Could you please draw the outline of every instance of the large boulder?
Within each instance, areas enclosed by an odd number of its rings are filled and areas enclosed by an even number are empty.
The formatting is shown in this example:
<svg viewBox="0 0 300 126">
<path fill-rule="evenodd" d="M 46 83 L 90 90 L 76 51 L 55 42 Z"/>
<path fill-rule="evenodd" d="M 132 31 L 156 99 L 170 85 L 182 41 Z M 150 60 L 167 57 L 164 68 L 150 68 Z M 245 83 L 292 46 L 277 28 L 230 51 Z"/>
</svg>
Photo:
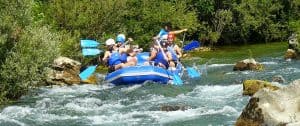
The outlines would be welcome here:
<svg viewBox="0 0 300 126">
<path fill-rule="evenodd" d="M 295 50 L 291 49 L 288 49 L 285 54 L 284 58 L 287 59 L 296 59 L 297 58 L 297 54 Z"/>
<path fill-rule="evenodd" d="M 47 83 L 52 85 L 55 84 L 53 85 L 75 84 L 79 84 L 81 81 L 79 76 L 81 65 L 81 63 L 79 62 L 66 57 L 60 57 L 56 59 L 55 59 L 53 64 L 52 65 L 51 69 L 48 70 L 48 74 Z"/>
<path fill-rule="evenodd" d="M 263 88 L 267 88 L 271 90 L 276 90 L 280 88 L 276 86 L 273 86 L 270 82 L 258 80 L 247 80 L 243 82 L 243 95 L 247 95 L 251 96 L 257 92 L 259 90 Z"/>
<path fill-rule="evenodd" d="M 254 94 L 247 105 L 244 109 L 237 121 L 235 125 L 238 126 L 270 126 L 293 125 L 299 125 L 300 119 L 300 80 L 296 80 L 287 86 L 282 88 L 275 91 L 274 91 L 267 89 L 263 89 Z"/>
<path fill-rule="evenodd" d="M 252 58 L 248 59 L 247 59 L 237 62 L 234 67 L 233 70 L 236 71 L 252 70 L 263 70 L 264 68 L 265 67 L 261 64 L 257 62 Z"/>
</svg>

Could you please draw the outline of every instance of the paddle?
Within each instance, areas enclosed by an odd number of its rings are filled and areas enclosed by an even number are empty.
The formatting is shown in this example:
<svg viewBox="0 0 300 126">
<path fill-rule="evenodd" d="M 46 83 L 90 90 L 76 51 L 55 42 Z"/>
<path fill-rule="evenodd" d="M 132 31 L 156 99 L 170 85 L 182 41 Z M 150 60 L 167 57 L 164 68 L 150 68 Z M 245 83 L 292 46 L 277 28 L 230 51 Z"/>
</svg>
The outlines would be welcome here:
<svg viewBox="0 0 300 126">
<path fill-rule="evenodd" d="M 193 41 L 183 47 L 183 51 L 186 51 L 184 52 L 189 51 L 190 51 L 196 48 L 200 47 L 200 43 L 197 41 L 193 40 Z"/>
<path fill-rule="evenodd" d="M 188 76 L 191 78 L 199 78 L 201 76 L 199 72 L 195 69 L 192 67 L 187 67 L 187 69 L 186 69 L 188 73 Z M 193 42 L 185 46 L 187 50 L 188 49 L 197 48 L 197 45 L 199 48 L 200 44 L 197 42 L 199 41 L 195 41 L 195 43 L 193 40 Z M 182 43 L 184 43 L 185 37 L 185 32 L 183 38 Z"/>
<path fill-rule="evenodd" d="M 177 74 L 172 72 L 173 80 L 173 84 L 176 85 L 180 86 L 183 85 L 183 81 L 182 80 Z M 160 41 L 156 40 L 157 43 L 162 52 L 163 55 L 165 59 L 168 59 L 163 49 L 160 44 Z"/>
<path fill-rule="evenodd" d="M 99 54 L 103 52 L 102 50 L 95 48 L 83 48 L 82 51 L 83 56 L 94 56 Z"/>
<path fill-rule="evenodd" d="M 102 44 L 94 40 L 80 40 L 80 44 L 82 48 L 95 48 L 99 46 L 100 45 Z"/>
<path fill-rule="evenodd" d="M 80 79 L 84 81 L 88 79 L 95 71 L 97 67 L 97 65 L 92 65 L 94 66 L 90 66 L 88 67 L 83 71 L 79 74 L 79 77 L 82 78 Z"/>
</svg>

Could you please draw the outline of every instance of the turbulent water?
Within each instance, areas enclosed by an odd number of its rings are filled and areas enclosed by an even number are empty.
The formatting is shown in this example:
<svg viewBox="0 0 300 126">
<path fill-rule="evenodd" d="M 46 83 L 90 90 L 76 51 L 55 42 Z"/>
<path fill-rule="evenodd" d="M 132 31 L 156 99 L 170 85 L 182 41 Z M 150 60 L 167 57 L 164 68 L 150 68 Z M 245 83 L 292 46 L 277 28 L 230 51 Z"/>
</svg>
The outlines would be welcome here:
<svg viewBox="0 0 300 126">
<path fill-rule="evenodd" d="M 141 125 L 153 125 L 180 126 L 184 125 L 193 126 L 210 126 L 233 125 L 250 98 L 242 95 L 242 82 L 246 79 L 257 79 L 271 81 L 273 76 L 280 75 L 284 77 L 286 81 L 283 85 L 286 85 L 293 80 L 300 78 L 300 61 L 285 61 L 281 57 L 277 58 L 265 57 L 256 60 L 265 65 L 265 71 L 261 72 L 245 71 L 244 72 L 232 71 L 234 64 L 219 64 L 199 65 L 198 67 L 203 74 L 201 79 L 195 80 L 189 79 L 184 75 L 185 84 L 179 87 L 171 85 L 162 85 L 149 82 L 142 85 L 128 86 L 113 86 L 108 84 L 92 85 L 78 85 L 61 87 L 57 86 L 51 87 L 44 87 L 34 91 L 31 95 L 25 96 L 20 100 L 12 105 L 5 107 L 0 110 L 0 125 L 7 126 L 98 126 Z M 173 105 L 186 106 L 187 110 L 183 111 L 161 111 L 160 108 L 165 105 Z"/>
</svg>

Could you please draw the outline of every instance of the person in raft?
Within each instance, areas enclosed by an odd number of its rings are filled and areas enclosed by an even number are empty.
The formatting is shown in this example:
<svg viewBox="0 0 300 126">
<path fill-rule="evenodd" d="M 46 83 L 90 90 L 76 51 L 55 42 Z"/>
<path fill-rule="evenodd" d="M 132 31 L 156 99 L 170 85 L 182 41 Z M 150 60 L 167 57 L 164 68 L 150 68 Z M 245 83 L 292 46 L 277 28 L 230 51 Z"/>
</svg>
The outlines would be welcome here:
<svg viewBox="0 0 300 126">
<path fill-rule="evenodd" d="M 128 64 L 130 62 L 135 65 L 137 65 L 138 60 L 137 59 L 136 55 L 137 53 L 134 49 L 130 48 L 127 50 L 127 56 L 128 54 L 127 59 Z"/>
<path fill-rule="evenodd" d="M 152 66 L 152 64 L 153 62 L 155 66 L 158 66 L 163 68 L 168 69 L 169 65 L 168 61 L 171 60 L 172 60 L 171 54 L 172 53 L 168 52 L 167 47 L 167 43 L 164 41 L 160 41 L 160 47 L 157 42 L 153 43 L 153 45 L 152 49 L 150 53 L 150 58 L 149 56 L 148 60 Z"/>
<path fill-rule="evenodd" d="M 172 60 L 169 61 L 169 63 L 171 70 L 175 69 L 177 64 L 180 60 L 180 59 L 182 56 L 182 51 L 180 47 L 176 44 L 175 44 L 174 40 L 175 42 L 175 35 L 170 33 L 167 36 L 167 43 L 168 45 L 167 50 L 171 53 L 172 57 Z"/>
<path fill-rule="evenodd" d="M 166 22 L 168 23 L 165 23 L 163 27 L 158 34 L 159 35 L 157 35 L 154 37 L 153 38 L 154 40 L 158 39 L 162 40 L 162 38 L 164 35 L 168 35 L 169 33 L 172 34 L 178 34 L 186 31 L 189 29 L 185 29 L 172 31 L 171 32 L 172 26 L 170 22 Z"/>
<path fill-rule="evenodd" d="M 106 41 L 105 43 L 107 47 L 107 52 L 106 50 L 104 56 L 102 60 L 106 62 L 107 62 L 108 67 L 109 69 L 108 71 L 109 73 L 122 68 L 129 66 L 133 66 L 136 65 L 132 62 L 127 62 L 127 58 L 126 57 L 126 62 L 123 62 L 121 58 L 121 53 L 123 52 L 120 52 L 119 48 L 115 42 L 115 40 L 111 38 L 107 40 Z"/>
</svg>

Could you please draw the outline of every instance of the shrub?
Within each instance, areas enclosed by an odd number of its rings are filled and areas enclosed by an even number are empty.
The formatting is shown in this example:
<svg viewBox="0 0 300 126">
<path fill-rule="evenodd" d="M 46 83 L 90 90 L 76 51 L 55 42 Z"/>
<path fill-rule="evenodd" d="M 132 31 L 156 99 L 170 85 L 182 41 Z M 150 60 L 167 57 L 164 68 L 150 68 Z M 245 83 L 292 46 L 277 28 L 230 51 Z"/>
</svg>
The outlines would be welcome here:
<svg viewBox="0 0 300 126">
<path fill-rule="evenodd" d="M 0 73 L 2 82 L 0 85 L 0 102 L 7 98 L 12 99 L 16 99 L 27 92 L 28 89 L 36 87 L 41 84 L 41 81 L 45 79 L 45 68 L 48 67 L 59 54 L 58 43 L 58 39 L 57 35 L 50 32 L 48 27 L 27 27 L 22 34 L 19 41 L 15 45 L 11 51 L 9 52 L 7 57 L 1 67 L 1 71 Z"/>
</svg>

